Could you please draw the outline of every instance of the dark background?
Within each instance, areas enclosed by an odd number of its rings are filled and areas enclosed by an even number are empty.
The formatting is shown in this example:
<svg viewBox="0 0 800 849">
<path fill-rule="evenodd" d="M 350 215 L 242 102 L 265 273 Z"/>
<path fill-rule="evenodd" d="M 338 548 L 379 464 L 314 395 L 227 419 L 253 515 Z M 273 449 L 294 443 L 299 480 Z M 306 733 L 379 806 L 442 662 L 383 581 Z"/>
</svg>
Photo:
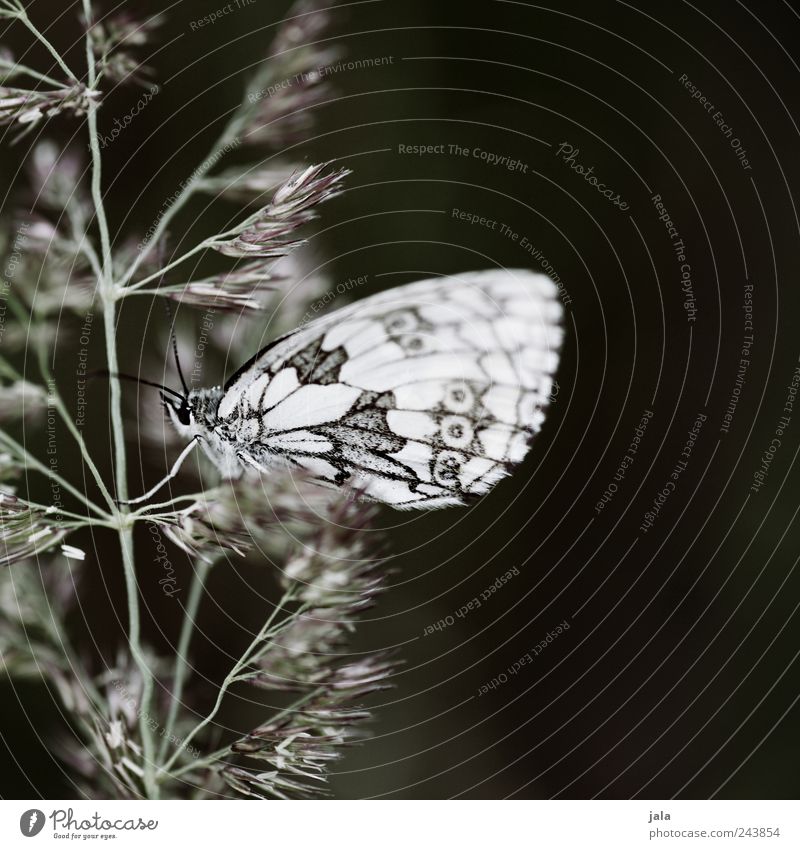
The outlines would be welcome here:
<svg viewBox="0 0 800 849">
<path fill-rule="evenodd" d="M 333 789 L 342 797 L 797 797 L 800 687 L 796 513 L 799 405 L 758 493 L 748 489 L 777 428 L 798 355 L 798 79 L 800 21 L 794 4 L 779 2 L 619 3 L 424 2 L 345 3 L 336 13 L 335 35 L 352 59 L 392 56 L 390 65 L 335 74 L 338 98 L 317 108 L 314 137 L 289 152 L 299 161 L 339 160 L 353 170 L 347 194 L 327 205 L 313 244 L 333 281 L 369 274 L 360 295 L 424 275 L 498 266 L 542 267 L 506 235 L 453 219 L 454 207 L 504 222 L 539 249 L 567 289 L 566 334 L 557 398 L 532 452 L 518 473 L 472 509 L 419 514 L 381 513 L 397 571 L 390 590 L 357 634 L 356 650 L 399 645 L 407 665 L 375 708 L 374 736 L 337 766 Z M 196 33 L 189 24 L 220 6 L 203 2 L 125 4 L 140 13 L 168 12 L 152 64 L 164 89 L 108 151 L 105 179 L 114 229 L 146 230 L 162 202 L 202 159 L 255 63 L 263 57 L 286 4 L 258 0 Z M 2 796 L 68 797 L 75 792 L 42 743 L 59 718 L 44 690 L 3 686 Z M 204 622 L 209 648 L 199 653 L 212 676 L 222 668 L 213 647 L 228 640 L 224 611 L 248 609 L 237 587 L 257 579 L 257 565 L 215 572 Z M 163 343 L 163 318 L 143 303 L 124 310 L 126 366 L 136 369 L 142 347 Z M 745 286 L 752 282 L 755 326 L 751 360 L 729 433 L 720 432 L 739 368 Z M 659 193 L 686 244 L 697 316 L 688 322 L 678 263 L 651 198 Z M 469 156 L 399 154 L 398 144 L 441 144 L 506 154 L 529 165 L 526 173 L 511 172 Z M 667 482 L 699 413 L 707 416 L 686 468 L 651 529 L 640 531 L 644 515 Z M 35 2 L 30 12 L 65 49 L 78 34 L 73 5 Z M 602 513 L 595 510 L 647 408 L 654 411 L 635 462 Z M 423 637 L 425 628 L 459 609 L 513 566 L 520 572 L 485 605 L 441 631 Z M 563 141 L 580 150 L 577 159 L 622 196 L 629 209 L 614 207 L 556 155 Z M 478 697 L 480 687 L 503 672 L 565 619 L 571 626 L 507 683 Z M 683 73 L 710 99 L 746 150 L 751 169 L 744 169 L 723 132 L 679 80 Z M 112 540 L 97 538 L 97 568 L 123 611 Z M 148 632 L 152 640 L 175 641 L 176 625 L 156 590 Z M 176 244 L 212 227 L 198 202 L 172 231 Z M 127 113 L 142 92 L 121 88 L 102 106 L 103 123 Z M 3 154 L 3 171 L 11 181 L 24 149 Z M 202 313 L 181 310 L 182 333 L 192 336 Z M 60 122 L 47 129 L 66 144 L 78 123 Z M 105 587 L 88 619 L 102 627 Z M 164 465 L 155 462 L 143 474 L 154 481 Z"/>
</svg>

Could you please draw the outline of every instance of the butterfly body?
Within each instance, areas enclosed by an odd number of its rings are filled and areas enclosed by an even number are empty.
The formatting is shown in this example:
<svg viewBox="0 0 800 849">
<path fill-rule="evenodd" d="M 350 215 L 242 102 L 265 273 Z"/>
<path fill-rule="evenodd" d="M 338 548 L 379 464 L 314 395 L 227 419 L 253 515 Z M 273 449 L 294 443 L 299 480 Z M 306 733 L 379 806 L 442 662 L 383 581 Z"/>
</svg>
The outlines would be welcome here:
<svg viewBox="0 0 800 849">
<path fill-rule="evenodd" d="M 422 281 L 366 298 L 315 321 L 266 346 L 221 388 L 193 390 L 178 404 L 168 399 L 166 408 L 180 433 L 198 440 L 224 477 L 238 477 L 247 468 L 263 473 L 278 464 L 296 469 L 327 486 L 356 488 L 367 497 L 400 508 L 428 508 L 462 504 L 484 494 L 526 456 L 531 437 L 539 430 L 549 398 L 562 337 L 556 287 L 549 278 L 526 271 L 496 270 Z"/>
<path fill-rule="evenodd" d="M 172 421 L 180 435 L 189 439 L 197 439 L 207 455 L 225 478 L 238 478 L 243 471 L 241 462 L 237 456 L 237 441 L 230 428 L 221 428 L 217 411 L 224 392 L 220 386 L 208 389 L 191 390 L 185 397 L 180 405 L 175 404 L 170 400 L 164 404 Z"/>
</svg>

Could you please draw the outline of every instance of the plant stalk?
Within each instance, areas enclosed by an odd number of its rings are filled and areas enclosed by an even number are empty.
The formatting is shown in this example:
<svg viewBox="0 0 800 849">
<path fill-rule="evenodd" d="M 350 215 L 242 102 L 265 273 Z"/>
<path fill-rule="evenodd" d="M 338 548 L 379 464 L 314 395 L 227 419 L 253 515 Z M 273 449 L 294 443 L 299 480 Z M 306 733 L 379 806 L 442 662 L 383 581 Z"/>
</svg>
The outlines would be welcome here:
<svg viewBox="0 0 800 849">
<path fill-rule="evenodd" d="M 67 77 L 75 83 L 79 83 L 78 78 L 66 64 L 60 54 L 46 37 L 33 24 L 28 17 L 24 9 L 20 4 L 19 10 L 17 17 L 39 42 L 44 46 Z M 93 84 L 90 83 L 90 89 Z"/>
<path fill-rule="evenodd" d="M 196 566 L 189 593 L 176 652 L 171 701 L 165 726 L 164 734 L 158 753 L 158 759 L 159 763 L 163 762 L 170 737 L 174 728 L 183 693 L 183 689 L 189 669 L 188 652 L 195 626 L 195 622 L 207 579 L 211 569 L 214 563 L 201 560 Z"/>
<path fill-rule="evenodd" d="M 116 287 L 114 279 L 110 234 L 102 196 L 102 163 L 97 130 L 97 103 L 90 101 L 87 116 L 92 163 L 91 190 L 100 236 L 102 264 L 102 274 L 99 287 L 103 307 L 104 329 L 110 388 L 110 409 L 114 446 L 114 480 L 117 499 L 122 502 L 128 499 L 127 468 L 121 398 L 116 341 Z M 127 516 L 128 510 L 123 504 L 115 509 L 125 578 L 128 607 L 128 640 L 132 657 L 142 678 L 142 692 L 139 710 L 139 725 L 142 747 L 144 789 L 148 798 L 158 798 L 158 786 L 155 780 L 155 745 L 149 721 L 154 680 L 141 646 L 140 628 L 139 589 L 136 575 L 132 527 Z M 89 87 L 93 88 L 96 83 L 95 57 L 91 29 L 91 0 L 82 0 L 87 24 L 86 48 Z"/>
</svg>

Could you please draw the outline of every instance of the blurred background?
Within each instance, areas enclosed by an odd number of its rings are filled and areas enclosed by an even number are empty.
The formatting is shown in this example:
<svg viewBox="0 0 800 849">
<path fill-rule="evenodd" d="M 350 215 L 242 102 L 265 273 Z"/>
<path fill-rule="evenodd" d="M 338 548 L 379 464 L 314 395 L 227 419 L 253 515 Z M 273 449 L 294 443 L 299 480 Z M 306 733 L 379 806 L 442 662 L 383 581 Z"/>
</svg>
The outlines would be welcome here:
<svg viewBox="0 0 800 849">
<path fill-rule="evenodd" d="M 798 15 L 795 3 L 777 2 L 646 4 L 580 0 L 552 4 L 370 0 L 337 6 L 332 40 L 344 46 L 346 64 L 330 76 L 338 95 L 316 109 L 312 137 L 288 151 L 299 162 L 335 161 L 352 169 L 346 194 L 325 205 L 308 253 L 333 284 L 368 277 L 333 306 L 419 277 L 501 266 L 544 270 L 562 282 L 567 332 L 554 403 L 531 453 L 516 474 L 473 508 L 419 514 L 381 512 L 394 573 L 390 588 L 353 638 L 356 651 L 396 645 L 406 662 L 393 688 L 374 700 L 373 736 L 336 766 L 333 788 L 338 797 L 793 798 L 799 793 L 800 643 L 797 513 L 800 405 L 787 412 L 786 401 L 800 354 L 798 264 Z M 211 26 L 191 27 L 220 3 L 125 3 L 135 15 L 167 14 L 148 61 L 162 90 L 107 149 L 104 179 L 114 232 L 144 233 L 175 188 L 197 167 L 265 52 L 288 4 L 263 0 L 237 3 Z M 0 796 L 69 798 L 75 791 L 46 746 L 62 721 L 56 701 L 45 689 L 3 684 Z M 234 621 L 256 622 L 262 609 L 252 587 L 270 596 L 273 578 L 260 562 L 215 569 L 194 658 L 204 675 L 221 678 Z M 116 651 L 114 604 L 124 605 L 114 538 L 96 535 L 81 611 L 101 653 Z M 123 311 L 124 369 L 165 368 L 165 322 L 160 305 L 135 299 Z M 79 56 L 77 6 L 36 1 L 29 11 L 60 47 Z M 200 198 L 171 229 L 175 246 L 191 244 L 231 214 L 207 209 Z M 144 633 L 155 644 L 174 644 L 179 620 L 154 581 Z M 118 87 L 101 110 L 101 131 L 129 112 L 143 92 Z M 23 187 L 24 142 L 0 157 L 4 187 Z M 180 307 L 180 343 L 191 351 L 200 332 L 203 311 Z M 129 448 L 142 463 L 142 486 L 165 473 L 164 453 Z M 80 123 L 66 120 L 46 128 L 62 146 L 82 144 Z M 262 318 L 234 328 L 254 349 L 273 332 Z M 238 365 L 220 357 L 203 361 L 205 382 L 217 384 Z M 222 721 L 240 726 L 257 707 L 234 699 Z M 512 576 L 471 613 L 454 614 L 510 572 Z M 459 219 L 460 210 L 497 223 L 493 228 Z M 106 421 L 98 413 L 95 438 L 107 439 Z M 405 150 L 419 144 L 438 146 L 422 156 Z M 743 342 L 752 334 L 746 366 L 741 366 Z M 760 486 L 754 477 L 771 449 Z M 772 450 L 782 415 L 790 419 Z M 744 322 L 752 299 L 752 332 Z"/>
</svg>

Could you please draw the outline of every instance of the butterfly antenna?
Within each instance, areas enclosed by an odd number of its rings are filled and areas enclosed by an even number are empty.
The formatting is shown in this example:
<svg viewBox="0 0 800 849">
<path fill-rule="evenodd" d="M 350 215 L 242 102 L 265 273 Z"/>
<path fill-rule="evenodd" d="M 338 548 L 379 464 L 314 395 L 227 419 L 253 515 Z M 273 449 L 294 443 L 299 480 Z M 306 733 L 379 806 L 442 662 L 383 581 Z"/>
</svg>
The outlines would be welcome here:
<svg viewBox="0 0 800 849">
<path fill-rule="evenodd" d="M 186 396 L 190 393 L 183 374 L 179 358 L 177 339 L 174 326 L 174 319 L 169 301 L 165 299 L 163 301 L 167 314 L 170 325 L 170 335 L 173 352 L 179 377 Z"/>
<path fill-rule="evenodd" d="M 155 388 L 183 400 L 184 396 L 180 393 L 172 389 L 161 384 L 144 379 L 137 376 L 124 373 L 112 372 L 104 369 L 95 371 L 88 375 L 89 379 L 100 378 L 108 378 L 112 376 L 141 384 Z"/>
</svg>

